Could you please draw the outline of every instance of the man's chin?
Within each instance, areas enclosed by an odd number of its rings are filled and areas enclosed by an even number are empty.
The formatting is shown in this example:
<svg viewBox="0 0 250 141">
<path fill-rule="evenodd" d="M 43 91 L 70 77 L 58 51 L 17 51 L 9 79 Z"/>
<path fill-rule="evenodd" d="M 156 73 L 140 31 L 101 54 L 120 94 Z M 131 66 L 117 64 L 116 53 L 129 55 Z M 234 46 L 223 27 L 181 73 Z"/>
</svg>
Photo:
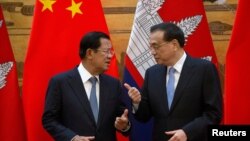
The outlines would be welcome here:
<svg viewBox="0 0 250 141">
<path fill-rule="evenodd" d="M 107 69 L 110 67 L 110 63 L 106 63 L 105 65 Z"/>
<path fill-rule="evenodd" d="M 157 59 L 155 60 L 157 64 L 162 64 L 160 63 L 162 62 Z"/>
<path fill-rule="evenodd" d="M 103 67 L 104 71 L 107 71 L 108 70 L 110 65 L 105 65 L 104 69 Z"/>
</svg>

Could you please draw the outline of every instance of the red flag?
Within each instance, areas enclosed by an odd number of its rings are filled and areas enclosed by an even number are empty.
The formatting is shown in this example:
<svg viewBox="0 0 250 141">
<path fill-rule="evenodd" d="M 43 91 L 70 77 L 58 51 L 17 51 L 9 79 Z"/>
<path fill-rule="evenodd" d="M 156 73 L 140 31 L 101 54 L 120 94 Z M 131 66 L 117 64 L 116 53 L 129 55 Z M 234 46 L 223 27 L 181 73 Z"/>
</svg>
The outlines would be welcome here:
<svg viewBox="0 0 250 141">
<path fill-rule="evenodd" d="M 1 7 L 0 5 L 0 115 L 0 139 L 4 141 L 13 141 L 17 140 L 22 141 L 26 141 L 26 131 L 25 127 L 24 120 L 23 110 L 20 97 L 20 93 L 18 85 L 18 79 L 17 75 L 16 64 L 9 40 L 7 31 Z"/>
<path fill-rule="evenodd" d="M 180 0 L 167 0 L 159 11 L 159 15 L 162 17 L 163 21 L 169 21 L 174 22 L 180 27 L 181 27 L 184 32 L 186 39 L 186 44 L 184 48 L 191 56 L 203 58 L 212 61 L 218 67 L 218 63 L 217 59 L 213 45 L 212 39 L 210 33 L 208 24 L 204 8 L 203 1 L 201 0 L 196 0 L 192 2 Z"/>
<path fill-rule="evenodd" d="M 214 49 L 210 33 L 202 0 L 196 0 L 191 2 L 182 0 L 160 0 L 156 1 L 144 0 L 138 0 L 133 26 L 125 60 L 126 66 L 124 73 L 124 77 L 125 81 L 135 86 L 141 87 L 143 82 L 145 70 L 156 63 L 153 57 L 150 52 L 149 45 L 149 41 L 150 27 L 156 24 L 163 22 L 171 22 L 176 24 L 184 31 L 186 42 L 184 49 L 192 56 L 206 59 L 212 61 L 217 67 L 218 65 L 217 58 Z M 151 133 L 152 125 L 148 124 L 143 126 L 135 121 L 133 127 L 131 136 L 132 140 L 139 141 L 147 141 L 151 139 Z"/>
<path fill-rule="evenodd" d="M 238 0 L 238 6 L 235 20 L 231 38 L 228 50 L 227 50 L 225 70 L 225 99 L 224 104 L 225 102 L 224 124 L 250 124 L 250 102 L 249 104 L 250 95 L 249 82 L 247 82 L 250 78 L 250 73 L 249 75 L 250 70 L 249 61 L 250 61 L 249 57 L 250 51 L 249 45 L 250 43 L 249 39 L 250 35 L 250 28 L 249 26 L 250 22 L 248 14 L 250 11 L 249 6 L 250 8 L 250 1 L 246 0 Z"/>
<path fill-rule="evenodd" d="M 37 0 L 35 6 L 35 10 L 29 45 L 24 66 L 23 89 L 23 101 L 25 113 L 28 141 L 48 141 L 52 139 L 47 132 L 43 129 L 41 119 L 43 111 L 45 95 L 49 79 L 54 75 L 61 72 L 72 68 L 80 63 L 80 57 L 78 56 L 80 40 L 84 34 L 90 31 L 101 31 L 109 34 L 102 9 L 101 4 L 99 0 Z M 118 77 L 118 74 L 115 55 L 114 55 L 110 68 L 113 72 L 107 71 L 108 74 Z"/>
</svg>

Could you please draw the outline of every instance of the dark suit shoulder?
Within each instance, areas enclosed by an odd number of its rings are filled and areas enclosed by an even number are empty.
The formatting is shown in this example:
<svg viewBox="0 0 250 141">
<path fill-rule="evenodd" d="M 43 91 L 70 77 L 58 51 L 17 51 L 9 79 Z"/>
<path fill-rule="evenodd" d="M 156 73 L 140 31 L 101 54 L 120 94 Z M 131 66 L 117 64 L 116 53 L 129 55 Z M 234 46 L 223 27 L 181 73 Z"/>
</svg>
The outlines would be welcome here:
<svg viewBox="0 0 250 141">
<path fill-rule="evenodd" d="M 52 79 L 57 80 L 63 80 L 68 77 L 74 75 L 79 75 L 80 76 L 78 72 L 77 67 L 74 68 L 70 70 L 59 73 L 53 76 Z"/>
<path fill-rule="evenodd" d="M 212 63 L 212 62 L 205 59 L 198 58 L 194 58 L 190 56 L 187 56 L 187 57 L 184 63 L 184 66 L 192 67 L 193 69 L 193 67 L 204 68 L 210 67 L 212 68 L 216 66 Z"/>
<path fill-rule="evenodd" d="M 120 81 L 116 78 L 113 77 L 106 74 L 101 74 L 100 77 L 101 80 L 103 80 L 107 81 L 111 83 L 120 83 Z"/>
<path fill-rule="evenodd" d="M 166 66 L 158 64 L 156 64 L 147 69 L 147 71 L 153 72 L 158 71 L 162 69 L 164 69 L 165 71 L 166 67 Z"/>
<path fill-rule="evenodd" d="M 211 61 L 205 60 L 207 59 L 195 58 L 189 58 L 193 60 L 193 62 L 200 64 L 208 65 L 212 64 Z"/>
</svg>

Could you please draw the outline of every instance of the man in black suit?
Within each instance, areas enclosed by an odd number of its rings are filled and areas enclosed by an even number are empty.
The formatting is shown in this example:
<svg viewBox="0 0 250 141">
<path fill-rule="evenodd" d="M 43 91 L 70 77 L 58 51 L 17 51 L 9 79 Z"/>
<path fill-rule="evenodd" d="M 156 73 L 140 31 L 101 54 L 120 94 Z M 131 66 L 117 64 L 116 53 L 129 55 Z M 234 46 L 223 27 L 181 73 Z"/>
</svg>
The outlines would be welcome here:
<svg viewBox="0 0 250 141">
<path fill-rule="evenodd" d="M 44 113 L 43 112 L 42 122 L 44 127 L 55 140 L 60 141 L 88 141 L 92 140 L 99 141 L 116 141 L 116 131 L 118 130 L 127 136 L 130 126 L 127 115 L 128 111 L 121 102 L 120 98 L 121 98 L 122 91 L 120 81 L 102 73 L 108 69 L 111 59 L 114 54 L 111 44 L 109 36 L 101 32 L 90 32 L 83 37 L 81 41 L 79 54 L 81 59 L 80 65 L 69 71 L 57 75 L 51 79 L 47 90 Z"/>
<path fill-rule="evenodd" d="M 151 67 L 146 71 L 144 83 L 141 94 L 136 88 L 132 87 L 128 84 L 124 84 L 128 90 L 129 96 L 132 99 L 134 115 L 137 120 L 144 122 L 148 121 L 152 117 L 154 117 L 153 134 L 153 141 L 167 141 L 165 140 L 174 141 L 176 140 L 181 141 L 207 141 L 207 126 L 211 124 L 219 124 L 222 116 L 222 101 L 221 88 L 217 70 L 215 66 L 210 62 L 206 60 L 193 58 L 186 53 L 183 48 L 185 43 L 184 33 L 179 27 L 172 23 L 160 23 L 160 24 L 152 26 L 150 32 L 150 46 L 151 52 L 155 59 L 157 64 Z"/>
</svg>

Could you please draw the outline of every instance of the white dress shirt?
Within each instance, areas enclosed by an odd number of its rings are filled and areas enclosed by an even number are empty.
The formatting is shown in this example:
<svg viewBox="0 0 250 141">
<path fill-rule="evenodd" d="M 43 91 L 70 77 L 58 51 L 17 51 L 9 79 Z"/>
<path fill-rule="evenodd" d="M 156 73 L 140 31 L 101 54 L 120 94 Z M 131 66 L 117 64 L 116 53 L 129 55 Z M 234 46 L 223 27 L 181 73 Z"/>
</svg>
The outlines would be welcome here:
<svg viewBox="0 0 250 141">
<path fill-rule="evenodd" d="M 88 80 L 92 77 L 94 77 L 87 71 L 89 70 L 86 70 L 82 64 L 81 62 L 79 66 L 78 65 L 78 70 L 82 81 L 87 95 L 88 99 L 90 99 L 90 95 L 92 86 L 92 83 Z M 93 76 L 97 78 L 96 89 L 96 94 L 98 107 L 99 107 L 99 103 L 100 91 L 99 82 L 100 84 L 99 79 L 99 75 L 95 75 L 97 76 Z"/>
<path fill-rule="evenodd" d="M 183 66 L 187 56 L 185 52 L 184 53 L 182 56 L 177 62 L 174 66 L 168 66 L 167 71 L 168 72 L 169 72 L 169 68 L 171 67 L 175 68 L 175 72 L 174 75 L 176 82 L 175 80 L 174 88 L 176 89 L 180 76 Z M 132 109 L 132 113 L 134 113 L 138 110 L 139 104 L 135 104 L 133 103 Z M 168 82 L 169 77 L 169 73 L 167 73 L 166 75 L 166 79 Z M 167 82 L 166 83 L 167 85 Z"/>
<path fill-rule="evenodd" d="M 187 56 L 185 52 L 184 53 L 181 58 L 177 61 L 177 63 L 173 66 L 168 66 L 167 70 L 166 79 L 166 81 L 167 79 L 166 84 L 168 83 L 169 75 L 169 69 L 172 67 L 175 69 L 175 73 L 174 74 L 175 80 L 174 89 L 176 89 L 180 76 L 184 63 Z"/>
</svg>

